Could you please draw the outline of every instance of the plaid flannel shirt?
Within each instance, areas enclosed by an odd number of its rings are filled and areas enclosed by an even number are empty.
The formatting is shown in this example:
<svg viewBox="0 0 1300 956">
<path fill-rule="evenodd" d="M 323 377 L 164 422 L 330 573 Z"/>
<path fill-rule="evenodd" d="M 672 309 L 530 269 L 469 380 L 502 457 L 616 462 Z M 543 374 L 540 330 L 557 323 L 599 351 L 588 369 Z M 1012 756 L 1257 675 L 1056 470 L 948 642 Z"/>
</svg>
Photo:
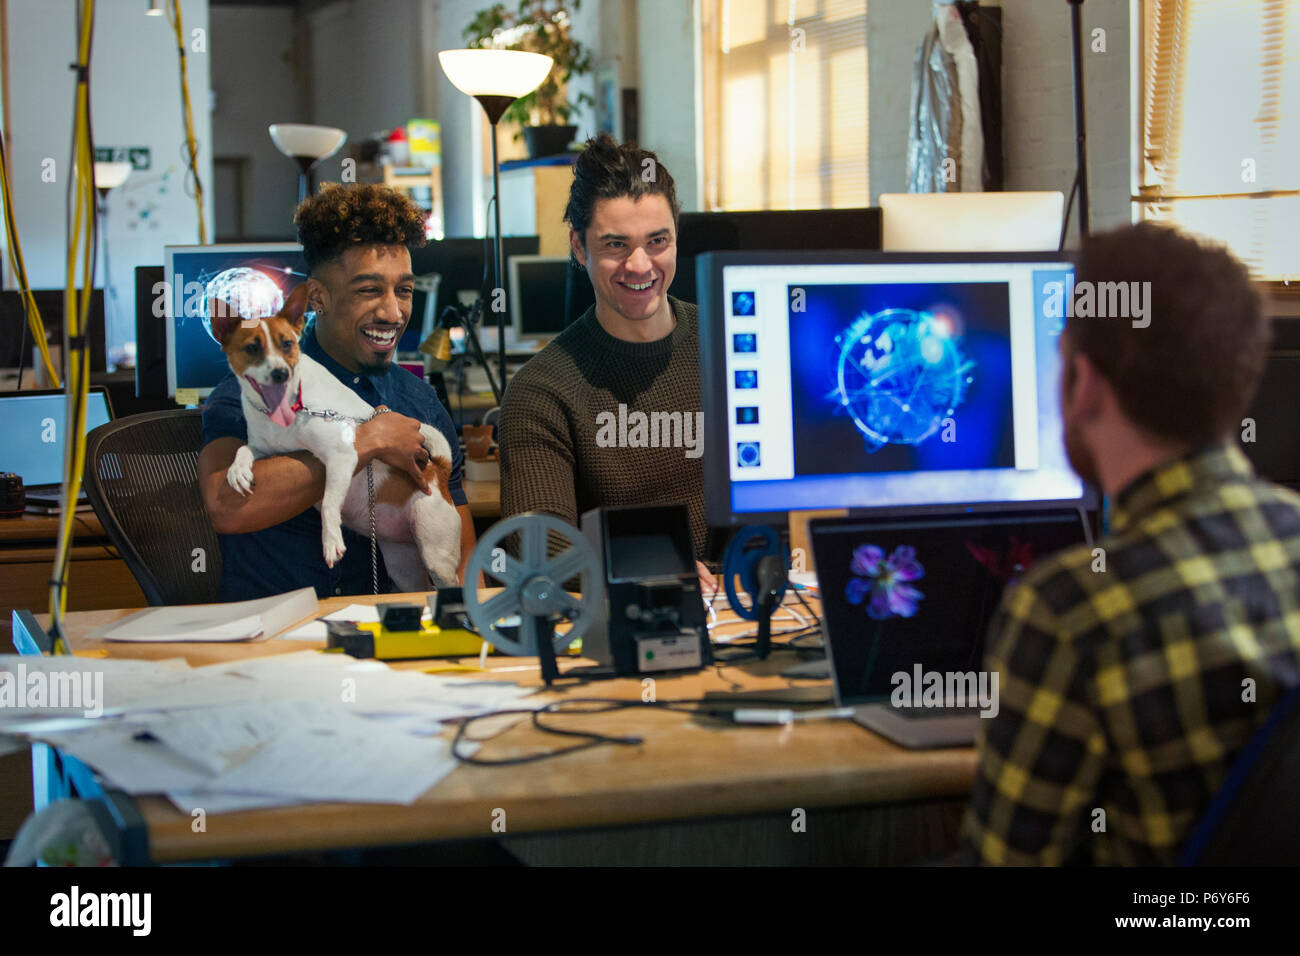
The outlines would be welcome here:
<svg viewBox="0 0 1300 956">
<path fill-rule="evenodd" d="M 1300 661 L 1300 496 L 1257 478 L 1241 450 L 1225 442 L 1162 465 L 1134 481 L 1116 497 L 1111 534 L 1097 542 L 1100 552 L 1081 545 L 1047 559 L 1007 591 L 991 626 L 986 669 L 1000 673 L 1000 711 L 980 728 L 977 780 L 962 831 L 965 850 L 983 863 L 1171 865 L 1226 775 L 1235 757 L 1296 677 Z"/>
</svg>

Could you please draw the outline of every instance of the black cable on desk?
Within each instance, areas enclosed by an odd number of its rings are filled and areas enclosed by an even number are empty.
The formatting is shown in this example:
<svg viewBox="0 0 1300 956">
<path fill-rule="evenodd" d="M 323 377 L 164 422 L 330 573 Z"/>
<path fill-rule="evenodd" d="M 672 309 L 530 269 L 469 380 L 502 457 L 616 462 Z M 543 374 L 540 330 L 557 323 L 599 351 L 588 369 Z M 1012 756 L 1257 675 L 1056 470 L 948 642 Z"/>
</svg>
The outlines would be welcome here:
<svg viewBox="0 0 1300 956">
<path fill-rule="evenodd" d="M 511 766 L 535 762 L 594 747 L 605 743 L 632 746 L 640 745 L 644 740 L 639 737 L 619 737 L 583 731 L 552 727 L 540 722 L 543 714 L 578 715 L 607 713 L 630 708 L 653 708 L 706 716 L 720 716 L 728 712 L 688 706 L 707 703 L 703 700 L 652 701 L 628 700 L 612 698 L 575 698 L 550 703 L 539 709 L 518 709 L 502 710 L 467 718 L 461 721 L 451 745 L 451 754 L 461 762 L 482 766 Z M 466 728 L 475 721 L 511 714 L 530 714 L 534 728 L 558 736 L 581 738 L 586 742 L 550 751 L 518 757 L 488 760 L 461 753 L 458 748 L 466 738 Z M 574 708 L 573 705 L 584 705 L 595 704 L 600 706 Z"/>
</svg>

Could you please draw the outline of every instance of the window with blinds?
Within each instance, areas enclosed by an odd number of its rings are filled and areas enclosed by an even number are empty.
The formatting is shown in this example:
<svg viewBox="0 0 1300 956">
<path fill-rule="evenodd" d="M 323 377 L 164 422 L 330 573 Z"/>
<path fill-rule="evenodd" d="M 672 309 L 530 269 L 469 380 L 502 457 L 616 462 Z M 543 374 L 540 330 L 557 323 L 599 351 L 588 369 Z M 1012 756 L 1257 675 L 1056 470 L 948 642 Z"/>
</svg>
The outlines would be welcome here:
<svg viewBox="0 0 1300 956">
<path fill-rule="evenodd" d="M 716 210 L 841 208 L 869 205 L 866 12 L 867 0 L 702 0 L 703 104 L 706 209 Z"/>
<path fill-rule="evenodd" d="M 1226 243 L 1260 280 L 1300 279 L 1300 4 L 1292 0 L 1148 0 L 1143 4 L 1142 165 L 1137 202 L 1142 218 L 1164 221 Z"/>
</svg>

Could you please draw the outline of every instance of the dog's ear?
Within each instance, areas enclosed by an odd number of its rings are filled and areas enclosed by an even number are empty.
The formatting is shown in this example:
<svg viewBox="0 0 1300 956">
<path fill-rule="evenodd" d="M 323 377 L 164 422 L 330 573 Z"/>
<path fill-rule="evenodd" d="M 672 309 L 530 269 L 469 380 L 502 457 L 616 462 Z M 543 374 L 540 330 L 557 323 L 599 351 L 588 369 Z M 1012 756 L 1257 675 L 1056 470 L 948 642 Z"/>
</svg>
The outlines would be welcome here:
<svg viewBox="0 0 1300 956">
<path fill-rule="evenodd" d="M 212 297 L 207 300 L 207 311 L 212 331 L 218 342 L 224 347 L 229 336 L 232 332 L 243 324 L 244 318 L 236 308 L 225 300 L 218 297 Z"/>
<path fill-rule="evenodd" d="M 305 321 L 305 317 L 308 295 L 307 282 L 298 284 L 286 299 L 278 315 L 288 321 L 297 333 L 301 334 Z"/>
</svg>

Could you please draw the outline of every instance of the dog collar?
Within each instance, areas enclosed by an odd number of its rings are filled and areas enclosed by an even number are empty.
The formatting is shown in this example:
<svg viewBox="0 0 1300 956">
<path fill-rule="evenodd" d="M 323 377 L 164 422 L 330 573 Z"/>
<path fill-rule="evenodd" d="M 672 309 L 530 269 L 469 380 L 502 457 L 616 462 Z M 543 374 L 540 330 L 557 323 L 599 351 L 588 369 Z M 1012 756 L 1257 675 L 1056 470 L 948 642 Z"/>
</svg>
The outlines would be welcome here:
<svg viewBox="0 0 1300 956">
<path fill-rule="evenodd" d="M 318 411 L 307 408 L 302 399 L 302 383 L 300 382 L 295 400 L 289 411 L 296 413 L 301 411 L 310 416 L 328 420 L 349 421 L 360 424 L 370 420 L 343 415 L 333 410 Z M 257 409 L 269 418 L 271 415 L 271 411 L 262 406 Z M 372 418 L 391 410 L 386 408 L 381 410 L 376 410 Z"/>
</svg>

